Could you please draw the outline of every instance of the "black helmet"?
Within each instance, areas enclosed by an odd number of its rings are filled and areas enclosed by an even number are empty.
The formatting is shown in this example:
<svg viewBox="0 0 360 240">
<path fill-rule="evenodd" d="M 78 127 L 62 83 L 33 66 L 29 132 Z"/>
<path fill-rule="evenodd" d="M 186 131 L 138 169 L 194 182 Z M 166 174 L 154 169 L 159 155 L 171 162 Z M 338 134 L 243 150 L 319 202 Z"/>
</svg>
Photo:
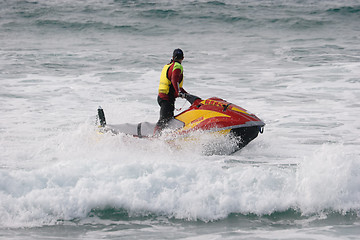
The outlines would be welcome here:
<svg viewBox="0 0 360 240">
<path fill-rule="evenodd" d="M 173 60 L 180 60 L 181 58 L 181 61 L 184 57 L 183 51 L 182 50 L 178 48 L 179 49 L 175 49 L 173 52 Z"/>
</svg>

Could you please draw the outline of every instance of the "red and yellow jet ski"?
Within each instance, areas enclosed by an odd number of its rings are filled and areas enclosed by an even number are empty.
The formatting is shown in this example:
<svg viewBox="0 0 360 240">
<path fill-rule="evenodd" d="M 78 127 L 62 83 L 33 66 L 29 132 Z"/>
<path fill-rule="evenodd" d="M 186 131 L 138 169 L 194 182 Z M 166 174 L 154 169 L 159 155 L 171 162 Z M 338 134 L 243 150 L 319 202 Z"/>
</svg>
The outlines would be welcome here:
<svg viewBox="0 0 360 240">
<path fill-rule="evenodd" d="M 238 106 L 219 98 L 214 97 L 204 100 L 194 95 L 186 94 L 185 97 L 192 105 L 186 110 L 175 116 L 168 124 L 165 132 L 177 137 L 187 137 L 195 132 L 217 133 L 223 135 L 227 135 L 234 139 L 237 139 L 237 150 L 245 146 L 251 141 L 257 137 L 259 132 L 262 133 L 265 125 L 265 123 L 253 114 Z M 143 122 L 136 124 L 128 124 L 130 123 L 116 125 L 106 124 L 105 115 L 103 109 L 99 106 L 98 113 L 98 117 L 100 125 L 100 131 L 105 132 L 111 132 L 114 134 L 124 133 L 136 137 L 145 137 L 149 138 L 158 136 L 154 136 L 155 123 Z"/>
</svg>

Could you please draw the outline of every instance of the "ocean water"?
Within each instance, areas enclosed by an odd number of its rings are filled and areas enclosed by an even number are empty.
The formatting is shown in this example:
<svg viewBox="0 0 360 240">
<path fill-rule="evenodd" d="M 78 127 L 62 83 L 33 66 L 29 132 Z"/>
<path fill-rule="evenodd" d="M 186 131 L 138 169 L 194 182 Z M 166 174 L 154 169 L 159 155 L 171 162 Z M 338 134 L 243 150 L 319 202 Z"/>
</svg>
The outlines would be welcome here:
<svg viewBox="0 0 360 240">
<path fill-rule="evenodd" d="M 0 8 L 0 239 L 360 239 L 360 1 L 307 1 L 229 1 L 187 0 L 182 1 L 102 0 L 1 0 Z M 205 155 L 200 145 L 181 143 L 176 148 L 163 139 L 152 140 L 136 139 L 123 135 L 97 134 L 95 120 L 97 106 L 102 105 L 109 123 L 135 123 L 143 121 L 156 122 L 160 113 L 156 98 L 161 68 L 170 60 L 174 48 L 184 49 L 184 89 L 203 98 L 216 96 L 243 107 L 261 118 L 266 124 L 264 132 L 242 150 L 230 155 Z M 181 99 L 176 104 L 177 108 L 190 106 Z"/>
</svg>

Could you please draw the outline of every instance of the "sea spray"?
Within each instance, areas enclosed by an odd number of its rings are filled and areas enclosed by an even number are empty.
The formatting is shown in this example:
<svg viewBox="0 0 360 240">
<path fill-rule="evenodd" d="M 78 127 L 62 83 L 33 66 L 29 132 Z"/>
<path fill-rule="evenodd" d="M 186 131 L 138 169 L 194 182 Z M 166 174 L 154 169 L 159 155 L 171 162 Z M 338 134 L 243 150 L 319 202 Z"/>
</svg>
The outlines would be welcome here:
<svg viewBox="0 0 360 240">
<path fill-rule="evenodd" d="M 359 171 L 360 167 L 359 155 L 347 152 L 345 146 L 341 144 L 324 144 L 311 156 L 307 157 L 299 164 L 299 168 L 297 174 L 297 195 L 299 207 L 303 213 L 310 213 L 326 211 L 335 211 L 341 213 L 346 213 L 353 210 L 359 209 L 360 205 L 359 201 L 360 197 L 360 187 L 358 184 L 360 181 Z"/>
</svg>

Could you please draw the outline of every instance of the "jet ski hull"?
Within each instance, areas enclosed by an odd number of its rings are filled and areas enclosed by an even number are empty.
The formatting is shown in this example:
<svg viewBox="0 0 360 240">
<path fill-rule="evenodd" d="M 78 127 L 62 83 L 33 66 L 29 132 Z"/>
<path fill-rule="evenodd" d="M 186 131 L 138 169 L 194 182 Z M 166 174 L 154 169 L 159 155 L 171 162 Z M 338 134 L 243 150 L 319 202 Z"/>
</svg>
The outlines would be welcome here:
<svg viewBox="0 0 360 240">
<path fill-rule="evenodd" d="M 243 127 L 231 129 L 230 134 L 236 138 L 238 138 L 237 144 L 239 149 L 243 148 L 244 147 L 257 137 L 260 131 L 259 126 L 253 126 L 251 127 Z"/>
</svg>

